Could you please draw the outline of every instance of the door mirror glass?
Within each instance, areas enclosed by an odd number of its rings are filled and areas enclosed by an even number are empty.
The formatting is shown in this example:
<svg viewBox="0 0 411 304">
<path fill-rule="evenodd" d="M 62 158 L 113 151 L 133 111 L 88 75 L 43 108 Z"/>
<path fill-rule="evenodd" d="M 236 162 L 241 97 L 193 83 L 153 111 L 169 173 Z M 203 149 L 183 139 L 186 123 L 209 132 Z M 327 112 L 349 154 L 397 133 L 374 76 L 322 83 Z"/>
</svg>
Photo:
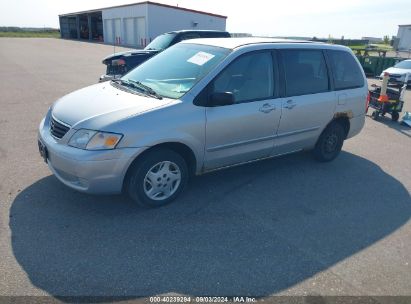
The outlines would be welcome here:
<svg viewBox="0 0 411 304">
<path fill-rule="evenodd" d="M 232 92 L 214 92 L 216 93 L 212 93 L 209 100 L 210 101 L 209 105 L 212 107 L 219 106 L 231 105 L 234 104 L 234 96 Z"/>
</svg>

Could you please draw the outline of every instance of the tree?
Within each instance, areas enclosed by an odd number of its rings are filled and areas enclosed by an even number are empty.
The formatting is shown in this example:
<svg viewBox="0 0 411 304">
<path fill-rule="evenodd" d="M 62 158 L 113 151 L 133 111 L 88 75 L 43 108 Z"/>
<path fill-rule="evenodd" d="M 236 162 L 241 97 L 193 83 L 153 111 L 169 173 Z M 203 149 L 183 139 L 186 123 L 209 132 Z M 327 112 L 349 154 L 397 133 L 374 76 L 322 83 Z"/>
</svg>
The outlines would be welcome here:
<svg viewBox="0 0 411 304">
<path fill-rule="evenodd" d="M 390 44 L 390 37 L 387 35 L 386 34 L 383 38 L 384 45 L 385 44 Z"/>
</svg>

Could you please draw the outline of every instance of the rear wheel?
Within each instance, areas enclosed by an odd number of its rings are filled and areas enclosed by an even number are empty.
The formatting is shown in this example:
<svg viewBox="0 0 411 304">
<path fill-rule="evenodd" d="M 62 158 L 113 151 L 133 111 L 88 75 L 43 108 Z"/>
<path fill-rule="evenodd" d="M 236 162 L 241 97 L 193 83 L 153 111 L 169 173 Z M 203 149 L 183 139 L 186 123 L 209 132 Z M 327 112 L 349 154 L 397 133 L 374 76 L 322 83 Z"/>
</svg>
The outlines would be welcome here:
<svg viewBox="0 0 411 304">
<path fill-rule="evenodd" d="M 393 121 L 398 121 L 399 117 L 399 113 L 395 111 L 393 111 L 391 115 L 392 122 Z"/>
<path fill-rule="evenodd" d="M 333 122 L 327 126 L 320 136 L 313 151 L 314 156 L 318 161 L 325 162 L 331 161 L 337 157 L 341 150 L 345 139 L 345 130 L 341 123 Z"/>
<path fill-rule="evenodd" d="M 126 189 L 130 197 L 139 204 L 145 207 L 161 207 L 173 201 L 183 190 L 187 183 L 189 174 L 186 162 L 179 154 L 170 150 L 163 149 L 150 152 L 135 163 L 130 169 L 126 182 Z"/>
</svg>

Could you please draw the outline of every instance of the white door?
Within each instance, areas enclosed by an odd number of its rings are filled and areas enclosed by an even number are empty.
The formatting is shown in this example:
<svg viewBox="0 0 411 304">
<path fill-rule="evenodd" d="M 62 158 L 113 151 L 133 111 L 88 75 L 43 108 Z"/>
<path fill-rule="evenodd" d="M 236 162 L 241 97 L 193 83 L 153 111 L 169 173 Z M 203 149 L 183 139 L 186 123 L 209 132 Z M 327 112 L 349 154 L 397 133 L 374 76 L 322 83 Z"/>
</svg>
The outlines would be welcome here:
<svg viewBox="0 0 411 304">
<path fill-rule="evenodd" d="M 145 17 L 140 17 L 135 19 L 137 19 L 136 25 L 137 23 L 137 31 L 136 29 L 137 35 L 136 39 L 137 37 L 136 45 L 144 46 L 146 46 L 142 44 L 147 44 L 149 43 L 148 38 L 146 38 L 146 28 Z M 145 40 L 146 39 L 146 42 L 144 42 Z"/>
<path fill-rule="evenodd" d="M 114 20 L 114 35 L 116 43 L 116 44 L 123 44 L 123 40 L 121 28 L 121 19 L 119 18 L 115 19 Z M 120 40 L 120 43 L 119 42 Z"/>
<path fill-rule="evenodd" d="M 125 41 L 124 41 L 126 45 L 136 45 L 136 38 L 135 23 L 135 19 L 137 18 L 126 18 L 125 20 L 124 18 L 125 36 Z"/>
<path fill-rule="evenodd" d="M 105 34 L 104 41 L 107 43 L 112 43 L 114 42 L 113 31 L 113 24 L 112 19 L 107 19 L 105 20 L 104 21 L 104 36 Z"/>
</svg>

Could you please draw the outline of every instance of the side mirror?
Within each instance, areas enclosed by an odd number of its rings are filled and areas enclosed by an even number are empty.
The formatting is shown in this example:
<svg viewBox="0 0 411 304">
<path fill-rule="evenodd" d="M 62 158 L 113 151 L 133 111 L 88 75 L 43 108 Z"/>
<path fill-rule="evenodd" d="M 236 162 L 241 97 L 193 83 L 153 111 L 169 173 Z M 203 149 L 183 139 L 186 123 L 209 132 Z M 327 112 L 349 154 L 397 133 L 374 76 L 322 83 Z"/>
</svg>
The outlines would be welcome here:
<svg viewBox="0 0 411 304">
<path fill-rule="evenodd" d="M 234 104 L 235 100 L 234 96 L 232 92 L 217 92 L 211 94 L 209 100 L 209 106 L 213 107 L 218 106 L 223 106 L 230 105 Z"/>
</svg>

